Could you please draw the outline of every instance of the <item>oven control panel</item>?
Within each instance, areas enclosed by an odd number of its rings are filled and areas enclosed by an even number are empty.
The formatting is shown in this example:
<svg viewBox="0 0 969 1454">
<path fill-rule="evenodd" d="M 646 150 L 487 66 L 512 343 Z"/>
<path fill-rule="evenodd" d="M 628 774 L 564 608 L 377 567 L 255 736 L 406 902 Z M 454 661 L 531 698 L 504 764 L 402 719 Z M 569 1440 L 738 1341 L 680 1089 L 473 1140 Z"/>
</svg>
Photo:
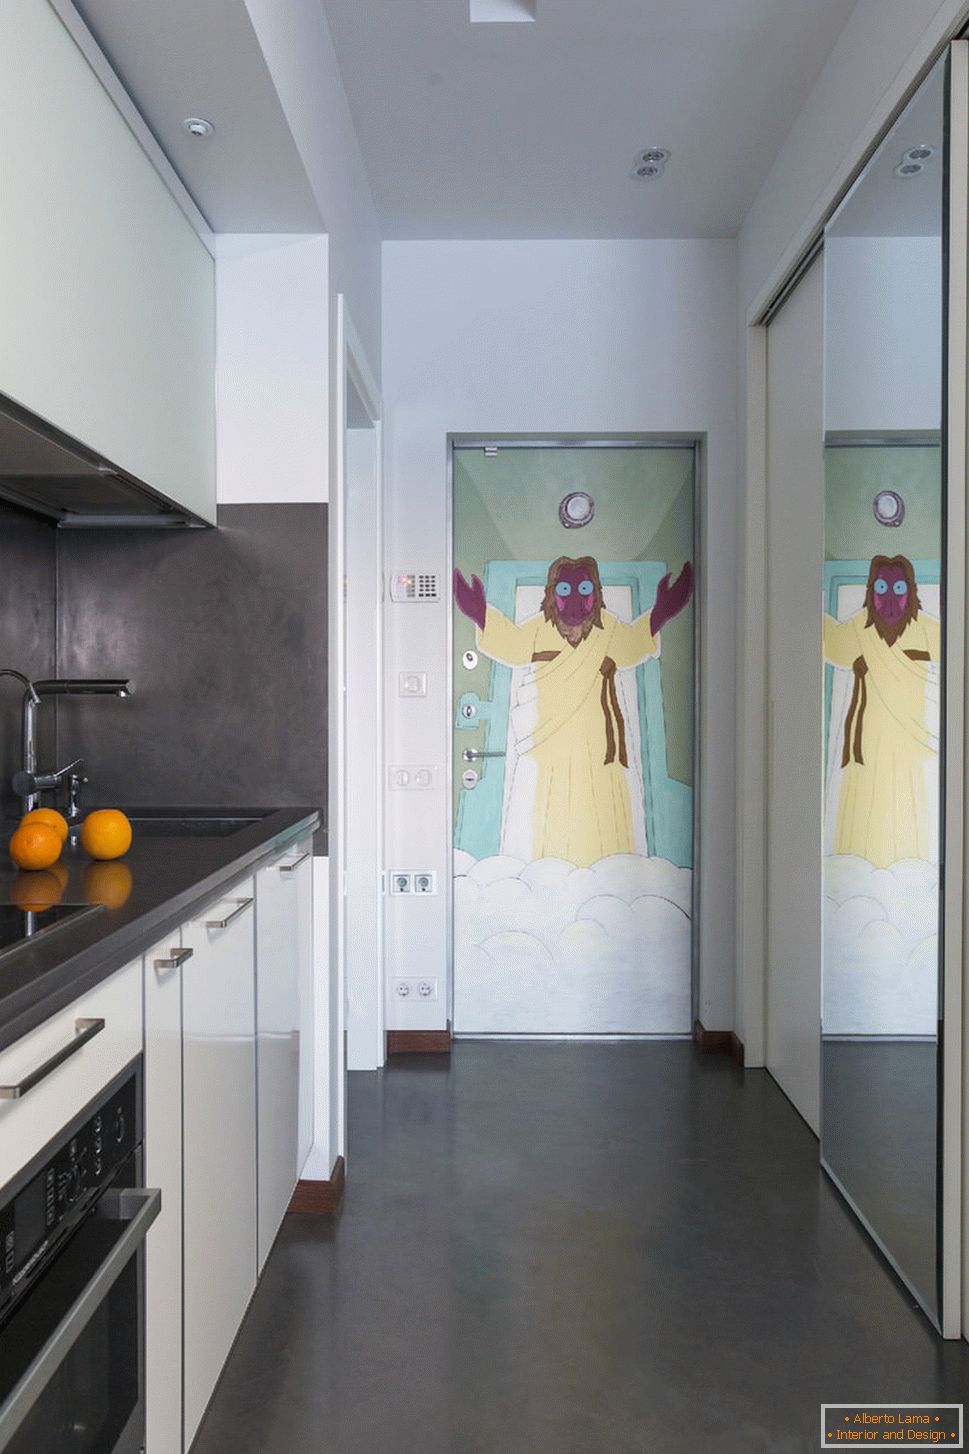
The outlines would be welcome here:
<svg viewBox="0 0 969 1454">
<path fill-rule="evenodd" d="M 63 1139 L 48 1146 L 39 1158 L 41 1165 L 19 1189 L 0 1203 L 0 1321 L 58 1242 L 74 1228 L 121 1165 L 140 1143 L 138 1081 L 134 1073 L 89 1110 L 84 1120 Z"/>
</svg>

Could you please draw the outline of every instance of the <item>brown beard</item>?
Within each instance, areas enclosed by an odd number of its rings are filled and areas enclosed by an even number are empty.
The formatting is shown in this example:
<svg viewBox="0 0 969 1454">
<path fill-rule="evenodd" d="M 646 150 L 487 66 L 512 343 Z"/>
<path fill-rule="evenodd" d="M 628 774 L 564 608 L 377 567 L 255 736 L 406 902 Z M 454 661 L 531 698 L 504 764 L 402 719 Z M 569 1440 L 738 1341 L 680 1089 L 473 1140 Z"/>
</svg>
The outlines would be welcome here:
<svg viewBox="0 0 969 1454">
<path fill-rule="evenodd" d="M 896 622 L 886 622 L 877 612 L 873 612 L 872 619 L 868 624 L 873 626 L 880 637 L 891 648 L 904 632 L 913 616 L 905 614 Z"/>
<path fill-rule="evenodd" d="M 571 625 L 564 623 L 560 617 L 556 617 L 554 624 L 561 636 L 568 641 L 573 648 L 582 643 L 596 624 L 594 612 L 590 612 L 581 623 Z"/>
</svg>

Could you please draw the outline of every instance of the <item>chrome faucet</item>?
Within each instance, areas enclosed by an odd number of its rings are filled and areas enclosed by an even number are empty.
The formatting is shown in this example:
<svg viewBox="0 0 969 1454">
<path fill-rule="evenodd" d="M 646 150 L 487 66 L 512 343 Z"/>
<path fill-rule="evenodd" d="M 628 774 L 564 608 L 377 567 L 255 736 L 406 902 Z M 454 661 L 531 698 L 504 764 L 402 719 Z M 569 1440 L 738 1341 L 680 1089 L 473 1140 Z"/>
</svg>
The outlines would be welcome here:
<svg viewBox="0 0 969 1454">
<path fill-rule="evenodd" d="M 0 676 L 8 676 L 13 678 L 20 682 L 25 688 L 27 695 L 30 696 L 35 706 L 39 704 L 39 698 L 32 682 L 22 673 L 14 669 L 8 668 L 0 668 Z"/>
<path fill-rule="evenodd" d="M 56 788 L 66 781 L 68 785 L 68 822 L 75 822 L 80 816 L 80 791 L 87 779 L 83 775 L 84 759 L 79 758 L 61 768 L 48 772 L 39 772 L 37 768 L 37 712 L 41 699 L 46 696 L 109 695 L 124 698 L 134 695 L 135 687 L 134 681 L 123 679 L 49 679 L 32 682 L 12 671 L 8 673 L 27 683 L 22 704 L 22 769 L 13 779 L 13 789 L 21 798 L 25 814 L 38 806 L 41 792 Z"/>
</svg>

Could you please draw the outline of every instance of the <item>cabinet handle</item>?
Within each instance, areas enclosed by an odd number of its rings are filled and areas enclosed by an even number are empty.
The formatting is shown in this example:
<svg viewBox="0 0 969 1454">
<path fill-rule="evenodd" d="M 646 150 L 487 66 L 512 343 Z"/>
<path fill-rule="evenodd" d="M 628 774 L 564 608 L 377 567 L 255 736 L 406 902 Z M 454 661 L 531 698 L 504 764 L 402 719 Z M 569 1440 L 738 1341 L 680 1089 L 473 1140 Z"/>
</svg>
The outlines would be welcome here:
<svg viewBox="0 0 969 1454">
<path fill-rule="evenodd" d="M 279 872 L 286 874 L 292 874 L 297 868 L 312 856 L 309 852 L 304 852 L 296 859 L 293 862 L 279 865 Z"/>
<path fill-rule="evenodd" d="M 194 955 L 194 948 L 171 948 L 167 957 L 153 959 L 155 970 L 169 969 L 173 970 L 178 968 Z"/>
<path fill-rule="evenodd" d="M 249 908 L 253 903 L 253 897 L 234 900 L 237 906 L 224 917 L 220 919 L 204 921 L 204 926 L 208 929 L 224 929 Z"/>
<path fill-rule="evenodd" d="M 75 1022 L 75 1037 L 70 1043 L 55 1053 L 39 1067 L 18 1083 L 9 1085 L 0 1085 L 0 1099 L 9 1100 L 20 1099 L 55 1070 L 59 1066 L 75 1054 L 105 1028 L 105 1018 L 77 1018 Z"/>
</svg>

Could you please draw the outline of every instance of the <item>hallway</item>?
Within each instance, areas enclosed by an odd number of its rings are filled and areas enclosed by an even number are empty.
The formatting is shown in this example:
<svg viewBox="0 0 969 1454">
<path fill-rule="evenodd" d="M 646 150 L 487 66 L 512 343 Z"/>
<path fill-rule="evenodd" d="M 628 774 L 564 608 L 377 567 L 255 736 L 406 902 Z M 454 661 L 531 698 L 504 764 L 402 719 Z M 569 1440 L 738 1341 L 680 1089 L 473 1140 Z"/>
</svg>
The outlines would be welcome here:
<svg viewBox="0 0 969 1454">
<path fill-rule="evenodd" d="M 383 1072 L 350 1075 L 350 1174 L 340 1217 L 287 1216 L 193 1454 L 372 1454 L 684 1454 L 706 1448 L 728 1454 L 795 1454 L 817 1448 L 822 1401 L 962 1401 L 969 1396 L 969 1346 L 938 1339 L 817 1168 L 817 1143 L 765 1071 L 739 1072 L 725 1056 L 702 1057 L 686 1042 L 556 1044 L 463 1042 L 447 1057 L 398 1057 Z"/>
</svg>

